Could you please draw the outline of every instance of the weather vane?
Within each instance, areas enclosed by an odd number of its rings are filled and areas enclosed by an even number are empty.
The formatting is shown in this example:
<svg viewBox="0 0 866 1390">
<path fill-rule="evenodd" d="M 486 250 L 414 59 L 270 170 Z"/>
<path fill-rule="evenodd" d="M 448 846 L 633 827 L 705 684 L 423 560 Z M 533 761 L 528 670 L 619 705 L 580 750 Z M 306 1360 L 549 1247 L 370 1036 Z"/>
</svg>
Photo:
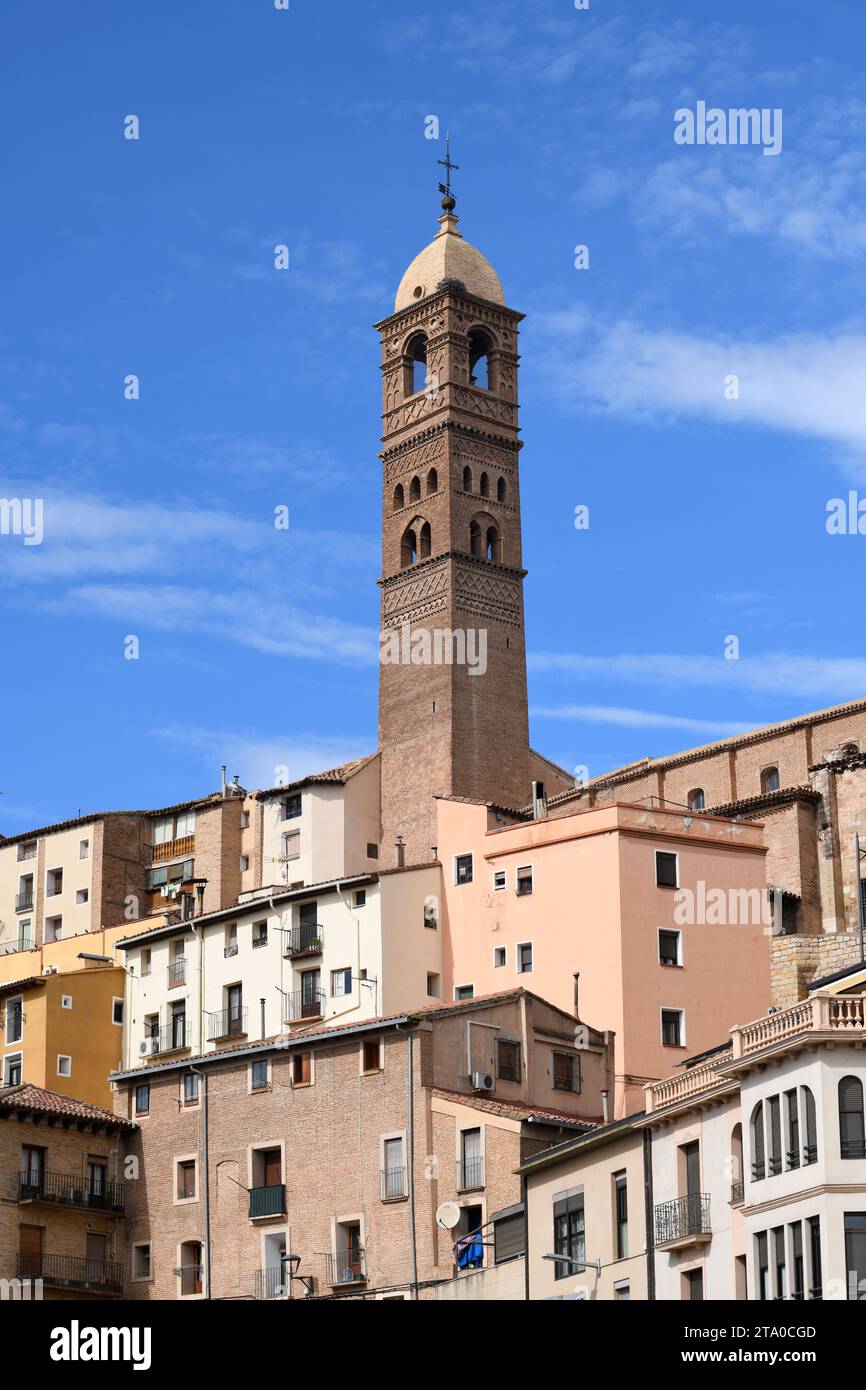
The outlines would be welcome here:
<svg viewBox="0 0 866 1390">
<path fill-rule="evenodd" d="M 439 191 L 444 194 L 448 199 L 453 198 L 451 186 L 451 174 L 452 170 L 457 170 L 460 166 L 452 162 L 450 158 L 450 134 L 446 130 L 446 153 L 445 158 L 436 162 L 446 168 L 446 183 L 439 183 Z"/>
</svg>

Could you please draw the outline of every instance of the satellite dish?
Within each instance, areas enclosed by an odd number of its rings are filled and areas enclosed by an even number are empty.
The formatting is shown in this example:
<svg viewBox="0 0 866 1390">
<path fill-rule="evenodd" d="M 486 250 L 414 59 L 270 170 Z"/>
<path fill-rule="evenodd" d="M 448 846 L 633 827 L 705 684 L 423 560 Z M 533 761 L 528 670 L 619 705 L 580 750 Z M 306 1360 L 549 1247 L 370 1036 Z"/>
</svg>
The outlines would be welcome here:
<svg viewBox="0 0 866 1390">
<path fill-rule="evenodd" d="M 436 1220 L 438 1225 L 445 1230 L 452 1230 L 459 1222 L 461 1215 L 461 1210 L 457 1203 L 450 1201 L 446 1201 L 439 1205 L 436 1212 Z"/>
</svg>

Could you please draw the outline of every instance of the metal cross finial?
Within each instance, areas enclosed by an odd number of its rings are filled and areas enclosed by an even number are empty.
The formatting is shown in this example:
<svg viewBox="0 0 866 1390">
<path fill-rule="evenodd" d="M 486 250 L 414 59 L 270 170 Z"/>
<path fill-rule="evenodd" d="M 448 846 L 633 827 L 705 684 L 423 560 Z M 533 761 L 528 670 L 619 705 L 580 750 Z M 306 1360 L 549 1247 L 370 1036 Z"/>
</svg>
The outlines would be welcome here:
<svg viewBox="0 0 866 1390">
<path fill-rule="evenodd" d="M 449 198 L 453 196 L 451 188 L 451 174 L 452 170 L 457 170 L 460 166 L 452 162 L 450 158 L 450 134 L 446 130 L 446 157 L 436 162 L 446 168 L 446 180 L 445 184 L 439 183 L 439 191 Z"/>
</svg>

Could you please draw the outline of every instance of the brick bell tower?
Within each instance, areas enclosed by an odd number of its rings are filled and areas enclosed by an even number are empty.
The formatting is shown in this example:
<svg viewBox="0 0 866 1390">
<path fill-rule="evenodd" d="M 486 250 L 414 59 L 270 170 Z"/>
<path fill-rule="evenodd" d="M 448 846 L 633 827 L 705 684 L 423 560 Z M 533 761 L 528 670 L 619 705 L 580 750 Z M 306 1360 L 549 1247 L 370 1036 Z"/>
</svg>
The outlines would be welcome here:
<svg viewBox="0 0 866 1390">
<path fill-rule="evenodd" d="M 414 260 L 400 282 L 393 313 L 376 326 L 381 335 L 383 388 L 383 536 L 379 724 L 381 758 L 383 863 L 394 864 L 397 837 L 405 841 L 405 864 L 429 861 L 437 840 L 435 795 L 463 796 L 517 807 L 530 802 L 530 780 L 518 464 L 517 331 L 522 315 L 506 306 L 499 278 L 487 260 L 461 236 L 449 185 L 435 238 Z"/>
</svg>

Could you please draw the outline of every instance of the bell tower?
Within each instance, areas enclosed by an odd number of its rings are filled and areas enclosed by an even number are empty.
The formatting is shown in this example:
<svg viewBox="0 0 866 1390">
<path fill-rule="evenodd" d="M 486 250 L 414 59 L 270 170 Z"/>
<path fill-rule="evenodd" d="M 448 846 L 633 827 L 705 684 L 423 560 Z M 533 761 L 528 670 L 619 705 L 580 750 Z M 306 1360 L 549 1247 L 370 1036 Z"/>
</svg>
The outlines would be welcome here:
<svg viewBox="0 0 866 1390">
<path fill-rule="evenodd" d="M 429 861 L 436 841 L 436 795 L 461 796 L 516 807 L 529 803 L 530 787 L 518 459 L 517 332 L 522 315 L 505 305 L 501 284 L 490 263 L 459 233 L 454 198 L 446 187 L 438 233 L 407 269 L 397 292 L 394 312 L 380 323 L 383 387 L 383 496 L 379 742 L 381 753 L 383 861 L 393 863 L 393 844 L 402 836 L 407 864 Z"/>
</svg>

